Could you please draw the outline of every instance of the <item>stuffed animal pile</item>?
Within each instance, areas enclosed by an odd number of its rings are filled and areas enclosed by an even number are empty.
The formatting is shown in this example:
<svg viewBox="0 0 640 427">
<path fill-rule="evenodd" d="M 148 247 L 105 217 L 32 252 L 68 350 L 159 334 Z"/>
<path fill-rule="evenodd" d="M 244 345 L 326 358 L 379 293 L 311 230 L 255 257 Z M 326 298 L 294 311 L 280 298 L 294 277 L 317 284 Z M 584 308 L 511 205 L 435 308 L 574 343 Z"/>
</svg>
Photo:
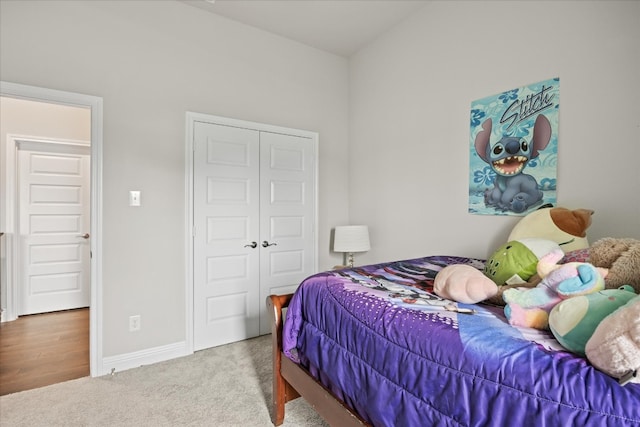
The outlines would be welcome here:
<svg viewBox="0 0 640 427">
<path fill-rule="evenodd" d="M 485 302 L 502 305 L 509 323 L 515 326 L 550 330 L 559 343 L 568 350 L 586 357 L 596 368 L 618 379 L 621 384 L 640 381 L 640 240 L 628 238 L 603 238 L 589 246 L 585 231 L 591 224 L 592 211 L 587 209 L 543 208 L 526 215 L 514 228 L 507 243 L 498 248 L 486 262 L 484 272 L 469 266 L 448 266 L 437 275 L 434 282 L 434 291 L 442 297 L 465 303 Z"/>
<path fill-rule="evenodd" d="M 515 265 L 500 263 L 499 272 L 494 272 L 496 261 L 501 263 L 503 250 L 513 242 L 533 239 L 547 242 L 546 250 L 538 251 L 536 262 L 542 256 L 559 247 L 567 254 L 577 254 L 575 261 L 585 261 L 586 256 L 581 255 L 590 246 L 586 236 L 586 230 L 591 225 L 593 210 L 579 209 L 573 210 L 557 207 L 543 207 L 523 217 L 512 230 L 505 245 L 497 249 L 487 261 L 485 269 L 485 273 L 499 285 L 498 293 L 486 301 L 495 305 L 505 305 L 502 293 L 511 288 L 534 287 L 542 280 L 536 273 L 537 264 L 535 263 L 526 270 L 521 271 L 525 274 L 526 279 L 519 281 L 517 276 L 522 276 Z M 508 275 L 510 279 L 501 283 L 500 276 Z M 532 267 L 534 274 L 528 275 Z M 516 276 L 509 276 L 515 272 Z"/>
</svg>

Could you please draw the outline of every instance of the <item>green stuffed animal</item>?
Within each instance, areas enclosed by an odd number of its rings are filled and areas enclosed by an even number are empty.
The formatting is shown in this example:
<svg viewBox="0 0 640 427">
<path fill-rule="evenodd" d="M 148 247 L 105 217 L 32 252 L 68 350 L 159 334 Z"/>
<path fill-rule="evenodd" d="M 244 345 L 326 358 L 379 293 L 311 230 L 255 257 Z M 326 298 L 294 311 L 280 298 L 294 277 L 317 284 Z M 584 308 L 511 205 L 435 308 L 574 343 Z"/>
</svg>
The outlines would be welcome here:
<svg viewBox="0 0 640 427">
<path fill-rule="evenodd" d="M 537 265 L 540 258 L 554 250 L 561 250 L 559 245 L 555 242 L 550 240 L 534 238 L 525 238 L 527 239 L 513 240 L 508 242 L 496 250 L 490 258 L 486 261 L 483 273 L 495 282 L 497 286 L 512 285 L 521 285 L 526 283 L 537 271 Z"/>
<path fill-rule="evenodd" d="M 602 320 L 636 296 L 633 287 L 625 285 L 617 289 L 607 289 L 591 294 L 571 298 L 558 303 L 551 311 L 549 317 L 549 326 L 557 341 L 565 348 L 577 354 L 585 356 L 585 346 Z"/>
</svg>

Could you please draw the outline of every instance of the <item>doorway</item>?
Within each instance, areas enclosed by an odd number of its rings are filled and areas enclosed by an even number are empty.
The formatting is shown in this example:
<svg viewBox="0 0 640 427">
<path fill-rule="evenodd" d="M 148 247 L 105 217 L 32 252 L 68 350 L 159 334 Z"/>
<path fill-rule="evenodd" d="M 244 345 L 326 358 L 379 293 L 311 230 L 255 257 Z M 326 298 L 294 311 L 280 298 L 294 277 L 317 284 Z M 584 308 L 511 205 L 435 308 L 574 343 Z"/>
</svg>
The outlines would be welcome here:
<svg viewBox="0 0 640 427">
<path fill-rule="evenodd" d="M 78 306 L 89 306 L 89 362 L 91 376 L 102 375 L 101 285 L 101 246 L 100 241 L 101 219 L 101 188 L 102 98 L 4 82 L 0 82 L 0 99 L 3 103 L 1 164 L 3 169 L 1 191 L 4 202 L 0 209 L 0 226 L 3 232 L 3 269 L 0 275 L 2 287 L 2 322 L 10 322 L 25 314 L 18 285 L 26 273 L 20 266 L 21 259 L 36 259 L 36 273 L 38 268 L 73 264 L 73 258 L 83 258 L 87 260 L 88 293 Z M 89 218 L 81 219 L 82 215 L 70 211 L 48 217 L 39 214 L 23 216 L 20 198 L 28 187 L 37 191 L 44 191 L 43 183 L 53 182 L 61 178 L 68 181 L 56 184 L 59 200 L 44 198 L 53 205 L 70 205 L 74 196 L 79 201 L 80 188 L 69 183 L 69 178 L 79 173 L 79 168 L 88 176 L 83 204 L 88 206 Z M 53 294 L 72 290 L 82 274 L 70 274 L 66 272 L 47 284 L 39 280 L 47 274 L 34 274 L 40 288 L 35 289 L 41 294 Z M 46 237 L 47 231 L 57 234 L 54 227 L 62 227 L 74 241 L 50 246 L 47 241 L 37 241 L 33 247 L 19 240 L 24 224 L 35 227 L 30 233 L 39 238 Z M 30 157 L 39 168 L 46 165 L 32 185 L 22 186 L 22 180 L 31 178 L 22 175 Z M 65 128 L 66 121 L 55 115 L 71 112 L 84 117 L 77 129 Z M 19 105 L 21 114 L 7 114 L 10 110 L 5 107 L 10 104 Z M 34 312 L 72 308 L 58 305 Z M 51 112 L 42 116 L 23 112 L 37 110 Z M 10 118 L 20 124 L 12 127 L 4 122 Z M 81 166 L 83 156 L 87 157 L 87 165 Z M 48 203 L 40 203 L 40 209 Z M 90 144 L 82 144 L 83 139 Z"/>
</svg>

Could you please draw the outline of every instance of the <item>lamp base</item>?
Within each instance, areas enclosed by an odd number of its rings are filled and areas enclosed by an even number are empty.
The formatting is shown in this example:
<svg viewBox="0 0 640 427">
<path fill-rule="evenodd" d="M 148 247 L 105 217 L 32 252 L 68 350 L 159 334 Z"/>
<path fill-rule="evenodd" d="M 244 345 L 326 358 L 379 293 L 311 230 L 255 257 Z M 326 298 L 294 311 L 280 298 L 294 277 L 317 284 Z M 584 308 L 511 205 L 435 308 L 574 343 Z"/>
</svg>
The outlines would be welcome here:
<svg viewBox="0 0 640 427">
<path fill-rule="evenodd" d="M 349 268 L 353 268 L 354 266 L 354 258 L 353 253 L 349 252 L 347 255 L 347 264 Z"/>
</svg>

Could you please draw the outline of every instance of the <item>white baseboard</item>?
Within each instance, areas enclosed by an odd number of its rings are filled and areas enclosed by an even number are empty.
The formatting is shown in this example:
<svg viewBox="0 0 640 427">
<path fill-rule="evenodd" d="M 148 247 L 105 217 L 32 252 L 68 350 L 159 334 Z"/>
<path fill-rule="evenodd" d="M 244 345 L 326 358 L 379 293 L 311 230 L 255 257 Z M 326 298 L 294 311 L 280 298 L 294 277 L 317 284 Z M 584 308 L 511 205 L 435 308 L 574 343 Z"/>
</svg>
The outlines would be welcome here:
<svg viewBox="0 0 640 427">
<path fill-rule="evenodd" d="M 176 343 L 152 348 L 130 353 L 115 356 L 103 357 L 102 366 L 98 375 L 99 376 L 115 373 L 145 365 L 149 365 L 168 360 L 193 354 L 193 352 L 188 351 L 186 341 Z"/>
</svg>

